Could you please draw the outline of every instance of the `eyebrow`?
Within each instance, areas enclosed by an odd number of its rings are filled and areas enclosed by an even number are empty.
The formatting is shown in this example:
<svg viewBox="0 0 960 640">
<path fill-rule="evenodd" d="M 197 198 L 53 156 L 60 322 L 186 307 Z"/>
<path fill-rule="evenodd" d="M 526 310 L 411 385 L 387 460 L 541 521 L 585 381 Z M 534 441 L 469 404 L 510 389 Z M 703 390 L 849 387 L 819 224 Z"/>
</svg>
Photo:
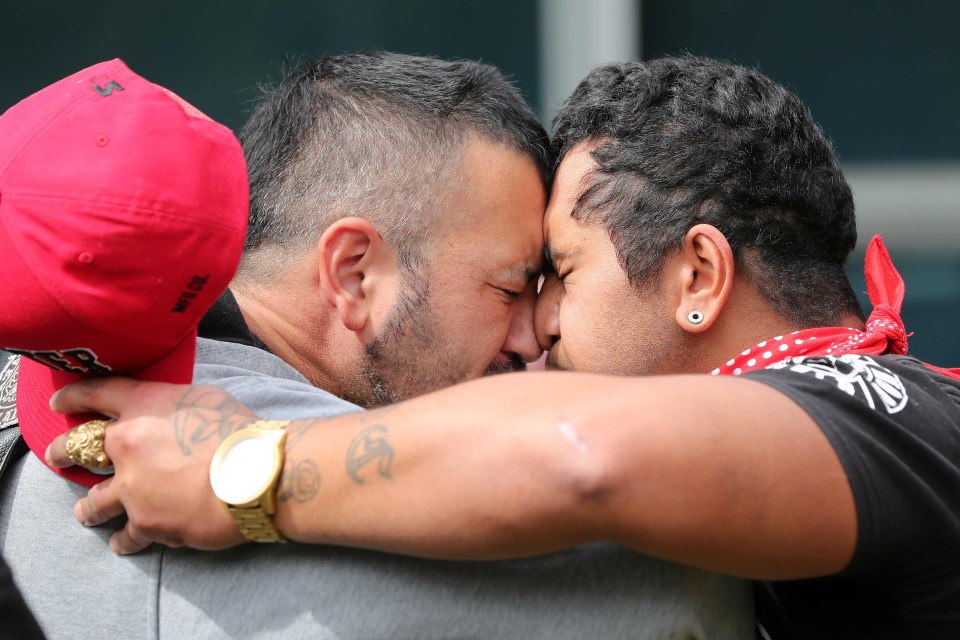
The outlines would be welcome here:
<svg viewBox="0 0 960 640">
<path fill-rule="evenodd" d="M 544 247 L 544 262 L 545 266 L 549 266 L 552 268 L 557 264 L 555 263 L 568 257 L 568 252 L 554 248 L 549 242 L 545 242 Z"/>
<path fill-rule="evenodd" d="M 505 280 L 512 282 L 529 282 L 538 277 L 540 273 L 540 268 L 528 265 L 522 266 L 514 266 L 505 268 L 499 272 L 499 276 Z"/>
</svg>

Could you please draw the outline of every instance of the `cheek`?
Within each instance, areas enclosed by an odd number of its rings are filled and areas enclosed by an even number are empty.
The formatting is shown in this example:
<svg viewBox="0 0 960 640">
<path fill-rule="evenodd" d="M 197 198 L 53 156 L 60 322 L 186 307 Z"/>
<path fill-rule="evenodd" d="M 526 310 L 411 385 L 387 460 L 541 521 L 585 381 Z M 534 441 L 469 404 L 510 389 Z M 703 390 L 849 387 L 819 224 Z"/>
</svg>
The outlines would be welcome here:
<svg viewBox="0 0 960 640">
<path fill-rule="evenodd" d="M 493 297 L 463 297 L 446 306 L 446 315 L 450 320 L 445 323 L 445 342 L 452 348 L 484 356 L 494 357 L 506 339 L 511 323 L 511 306 Z"/>
<path fill-rule="evenodd" d="M 624 311 L 621 300 L 605 295 L 583 295 L 588 291 L 586 287 L 573 291 L 568 291 L 563 298 L 559 313 L 561 341 L 561 352 L 571 366 L 578 370 L 609 373 L 617 371 L 617 364 L 623 356 L 620 350 L 632 348 L 623 342 L 628 338 L 623 333 Z M 602 294 L 598 286 L 588 290 L 592 294 Z"/>
<path fill-rule="evenodd" d="M 604 309 L 598 308 L 595 300 L 574 295 L 565 295 L 560 302 L 559 311 L 559 325 L 562 349 L 570 358 L 574 360 L 573 364 L 578 365 L 577 359 L 592 360 L 600 342 L 598 332 L 610 319 L 604 320 Z"/>
</svg>

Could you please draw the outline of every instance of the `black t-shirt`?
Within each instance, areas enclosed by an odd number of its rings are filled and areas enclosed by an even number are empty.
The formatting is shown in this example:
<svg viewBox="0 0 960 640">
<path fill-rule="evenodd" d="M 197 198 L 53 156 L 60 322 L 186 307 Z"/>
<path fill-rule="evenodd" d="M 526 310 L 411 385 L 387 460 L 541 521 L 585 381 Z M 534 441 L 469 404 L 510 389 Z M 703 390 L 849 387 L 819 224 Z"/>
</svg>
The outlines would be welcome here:
<svg viewBox="0 0 960 640">
<path fill-rule="evenodd" d="M 945 638 L 960 639 L 960 381 L 932 372 L 914 359 L 900 356 L 847 355 L 836 357 L 791 358 L 771 368 L 746 374 L 787 394 L 813 418 L 830 441 L 846 471 L 856 503 L 858 523 L 857 546 L 850 564 L 839 574 L 825 578 L 763 584 L 758 614 L 773 638 Z"/>
</svg>

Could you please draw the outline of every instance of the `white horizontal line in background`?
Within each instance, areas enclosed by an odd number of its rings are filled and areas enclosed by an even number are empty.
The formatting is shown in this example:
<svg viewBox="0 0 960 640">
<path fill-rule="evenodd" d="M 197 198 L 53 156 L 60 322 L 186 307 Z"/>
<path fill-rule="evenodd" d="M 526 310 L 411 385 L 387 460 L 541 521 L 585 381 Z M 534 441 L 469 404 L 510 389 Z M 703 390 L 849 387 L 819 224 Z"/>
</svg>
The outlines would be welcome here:
<svg viewBox="0 0 960 640">
<path fill-rule="evenodd" d="M 854 194 L 858 224 L 859 246 L 864 246 L 875 233 L 882 234 L 884 242 L 894 255 L 898 252 L 951 253 L 955 255 L 960 254 L 960 162 L 917 162 L 898 164 L 848 164 L 843 168 Z"/>
</svg>

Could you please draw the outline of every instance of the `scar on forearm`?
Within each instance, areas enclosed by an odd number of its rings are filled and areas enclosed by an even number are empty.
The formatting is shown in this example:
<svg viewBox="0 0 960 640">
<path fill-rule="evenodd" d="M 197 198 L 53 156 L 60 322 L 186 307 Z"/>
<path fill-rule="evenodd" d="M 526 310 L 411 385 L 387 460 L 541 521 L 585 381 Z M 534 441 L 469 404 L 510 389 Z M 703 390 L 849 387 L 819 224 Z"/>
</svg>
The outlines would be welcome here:
<svg viewBox="0 0 960 640">
<path fill-rule="evenodd" d="M 278 489 L 277 496 L 280 501 L 292 500 L 303 503 L 313 498 L 317 493 L 321 483 L 321 474 L 316 464 L 310 460 L 293 460 L 288 457 L 285 462 L 282 477 L 281 485 Z"/>
<path fill-rule="evenodd" d="M 176 439 L 184 456 L 192 455 L 194 447 L 214 437 L 222 441 L 225 437 L 254 420 L 256 416 L 225 391 L 216 386 L 189 387 L 177 405 L 173 425 Z"/>
<path fill-rule="evenodd" d="M 560 422 L 558 428 L 563 437 L 579 451 L 583 453 L 587 453 L 589 449 L 585 441 L 581 436 L 573 425 L 567 422 Z"/>
<path fill-rule="evenodd" d="M 360 474 L 361 470 L 368 465 L 376 462 L 376 472 L 381 478 L 390 479 L 394 452 L 387 439 L 388 433 L 386 426 L 378 424 L 365 429 L 358 434 L 349 445 L 346 455 L 346 470 L 351 479 L 358 484 L 364 484 L 364 479 Z"/>
</svg>

